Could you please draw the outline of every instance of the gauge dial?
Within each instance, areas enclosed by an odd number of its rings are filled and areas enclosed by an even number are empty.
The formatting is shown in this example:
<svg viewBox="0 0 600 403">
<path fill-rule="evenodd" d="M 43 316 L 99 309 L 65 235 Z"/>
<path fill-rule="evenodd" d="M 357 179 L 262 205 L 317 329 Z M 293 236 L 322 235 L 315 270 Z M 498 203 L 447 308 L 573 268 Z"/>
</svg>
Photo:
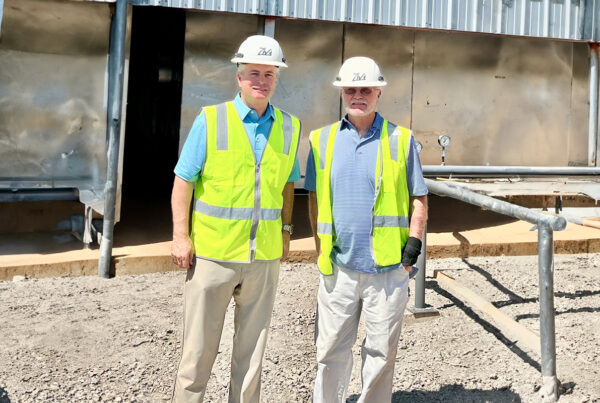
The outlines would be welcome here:
<svg viewBox="0 0 600 403">
<path fill-rule="evenodd" d="M 451 144 L 451 140 L 450 136 L 446 135 L 440 135 L 438 138 L 438 143 L 443 147 L 447 147 Z"/>
</svg>

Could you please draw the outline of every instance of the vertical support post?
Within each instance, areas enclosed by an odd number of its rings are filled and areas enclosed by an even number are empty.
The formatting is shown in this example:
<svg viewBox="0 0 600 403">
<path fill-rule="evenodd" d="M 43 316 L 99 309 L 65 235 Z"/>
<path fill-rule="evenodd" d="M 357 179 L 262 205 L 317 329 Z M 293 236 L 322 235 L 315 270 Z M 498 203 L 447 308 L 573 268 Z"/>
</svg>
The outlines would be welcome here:
<svg viewBox="0 0 600 403">
<path fill-rule="evenodd" d="M 264 29 L 264 35 L 267 36 L 274 38 L 275 32 L 275 18 L 268 18 L 268 16 L 265 20 Z"/>
<path fill-rule="evenodd" d="M 598 84 L 598 49 L 599 45 L 596 43 L 589 44 L 590 50 L 589 73 L 589 114 L 588 137 L 588 166 L 598 166 L 597 156 L 598 158 Z"/>
<path fill-rule="evenodd" d="M 265 29 L 265 19 L 267 19 L 263 16 L 258 16 L 257 25 L 257 35 L 264 35 Z"/>
<path fill-rule="evenodd" d="M 102 239 L 100 247 L 100 254 L 98 266 L 98 275 L 105 278 L 111 277 L 110 266 L 112 259 L 113 233 L 114 228 L 116 196 L 118 176 L 118 167 L 123 90 L 124 62 L 125 43 L 127 16 L 127 0 L 116 0 L 115 13 L 112 19 L 110 35 L 108 91 L 107 132 L 108 143 L 107 154 L 107 176 L 105 188 L 105 197 Z"/>
<path fill-rule="evenodd" d="M 416 266 L 420 269 L 419 270 L 415 277 L 415 309 L 425 309 L 425 285 L 426 263 L 426 253 L 427 227 L 425 226 L 423 235 L 421 252 L 417 260 Z"/>
<path fill-rule="evenodd" d="M 274 38 L 275 32 L 275 18 L 269 17 L 259 16 L 258 23 L 257 34 L 262 35 L 268 36 Z"/>
<path fill-rule="evenodd" d="M 546 224 L 538 223 L 538 254 L 539 276 L 540 320 L 541 358 L 542 386 L 540 390 L 540 396 L 543 402 L 553 402 L 558 400 L 558 381 L 556 373 L 555 325 L 554 305 L 553 296 L 553 276 L 554 272 L 553 259 L 553 230 Z"/>
<path fill-rule="evenodd" d="M 4 0 L 0 0 L 0 38 L 1 36 L 1 30 L 3 15 L 3 8 Z"/>
</svg>

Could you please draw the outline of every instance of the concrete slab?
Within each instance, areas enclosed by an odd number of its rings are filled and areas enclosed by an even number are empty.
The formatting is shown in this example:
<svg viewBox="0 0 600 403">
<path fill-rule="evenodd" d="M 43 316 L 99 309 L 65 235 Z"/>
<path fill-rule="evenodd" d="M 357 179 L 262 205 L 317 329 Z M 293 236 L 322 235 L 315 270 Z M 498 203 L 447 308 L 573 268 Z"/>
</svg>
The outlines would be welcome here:
<svg viewBox="0 0 600 403">
<path fill-rule="evenodd" d="M 30 277 L 97 275 L 98 249 L 83 249 L 81 243 L 67 233 L 30 233 L 26 234 L 0 235 L 0 280 L 12 280 L 14 276 L 20 275 Z M 429 258 L 463 257 L 476 256 L 516 256 L 537 254 L 537 231 L 532 230 L 533 224 L 521 221 L 465 231 L 434 233 L 428 233 L 427 253 Z M 132 245 L 118 246 L 113 249 L 115 275 L 179 270 L 170 260 L 170 241 Z M 565 231 L 554 233 L 555 253 L 563 254 L 600 252 L 600 230 L 569 223 Z M 316 262 L 313 237 L 292 240 L 289 262 Z"/>
</svg>

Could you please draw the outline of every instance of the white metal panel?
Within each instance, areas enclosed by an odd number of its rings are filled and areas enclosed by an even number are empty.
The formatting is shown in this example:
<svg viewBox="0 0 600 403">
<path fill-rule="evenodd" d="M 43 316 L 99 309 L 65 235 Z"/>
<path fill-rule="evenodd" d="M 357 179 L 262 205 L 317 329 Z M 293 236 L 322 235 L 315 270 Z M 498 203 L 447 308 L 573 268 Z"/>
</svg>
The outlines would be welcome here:
<svg viewBox="0 0 600 403">
<path fill-rule="evenodd" d="M 308 19 L 431 29 L 451 30 L 576 40 L 597 40 L 597 15 L 600 0 L 171 0 L 129 0 L 131 4 L 187 8 L 192 9 Z"/>
</svg>

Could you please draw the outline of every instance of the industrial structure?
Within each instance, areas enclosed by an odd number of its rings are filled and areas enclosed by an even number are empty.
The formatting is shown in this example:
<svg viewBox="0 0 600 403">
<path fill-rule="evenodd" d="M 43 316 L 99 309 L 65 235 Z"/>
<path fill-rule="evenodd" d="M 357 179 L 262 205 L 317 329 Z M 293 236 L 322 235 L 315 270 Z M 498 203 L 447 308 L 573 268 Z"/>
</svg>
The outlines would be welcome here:
<svg viewBox="0 0 600 403">
<path fill-rule="evenodd" d="M 88 243 L 96 230 L 102 233 L 99 273 L 108 277 L 114 223 L 119 220 L 121 194 L 168 199 L 175 161 L 200 107 L 233 98 L 237 89 L 230 54 L 244 38 L 257 32 L 276 37 L 284 49 L 289 66 L 282 74 L 272 102 L 302 119 L 304 129 L 299 155 L 302 172 L 308 151 L 308 132 L 343 116 L 338 92 L 329 85 L 343 60 L 360 54 L 377 60 L 388 83 L 380 110 L 389 120 L 410 128 L 422 147 L 421 158 L 425 174 L 471 176 L 598 176 L 598 43 L 600 39 L 600 0 L 88 0 L 0 0 L 0 202 L 77 200 L 85 206 L 80 220 L 71 220 Z M 600 200 L 599 184 L 592 180 L 579 182 L 574 192 Z M 542 367 L 555 379 L 553 351 Z M 543 193 L 560 195 L 562 189 L 546 184 Z M 544 347 L 553 348 L 554 340 L 546 340 Z M 543 267 L 551 271 L 547 255 Z M 93 217 L 104 217 L 95 227 Z"/>
<path fill-rule="evenodd" d="M 273 102 L 297 114 L 304 123 L 300 161 L 307 156 L 308 131 L 341 117 L 339 94 L 328 85 L 343 59 L 356 55 L 368 55 L 379 62 L 389 84 L 380 109 L 387 118 L 410 128 L 423 147 L 421 158 L 426 173 L 481 173 L 475 166 L 502 173 L 505 166 L 527 167 L 522 175 L 554 173 L 539 167 L 595 167 L 598 144 L 598 50 L 600 1 L 496 0 L 276 1 L 129 0 L 120 14 L 117 1 L 4 0 L 0 15 L 0 199 L 4 201 L 79 199 L 87 207 L 86 229 L 91 221 L 92 210 L 104 215 L 106 197 L 114 195 L 117 222 L 122 179 L 130 177 L 130 193 L 162 194 L 170 189 L 172 167 L 199 108 L 232 97 L 236 90 L 229 54 L 243 38 L 259 31 L 275 36 L 283 46 L 290 66 L 282 75 Z M 116 111 L 107 119 L 110 107 L 119 109 L 117 136 L 109 135 Z M 113 78 L 118 77 L 118 54 L 123 56 L 121 96 Z M 452 138 L 452 145 L 446 148 L 437 144 L 441 134 Z M 562 175 L 592 172 L 569 168 L 553 172 Z M 598 200 L 599 193 L 589 186 L 582 191 Z M 442 149 L 447 167 L 438 167 Z M 109 157 L 109 143 L 115 140 L 113 157 Z M 111 52 L 116 71 L 111 74 Z M 116 29 L 121 16 L 123 29 Z"/>
</svg>

